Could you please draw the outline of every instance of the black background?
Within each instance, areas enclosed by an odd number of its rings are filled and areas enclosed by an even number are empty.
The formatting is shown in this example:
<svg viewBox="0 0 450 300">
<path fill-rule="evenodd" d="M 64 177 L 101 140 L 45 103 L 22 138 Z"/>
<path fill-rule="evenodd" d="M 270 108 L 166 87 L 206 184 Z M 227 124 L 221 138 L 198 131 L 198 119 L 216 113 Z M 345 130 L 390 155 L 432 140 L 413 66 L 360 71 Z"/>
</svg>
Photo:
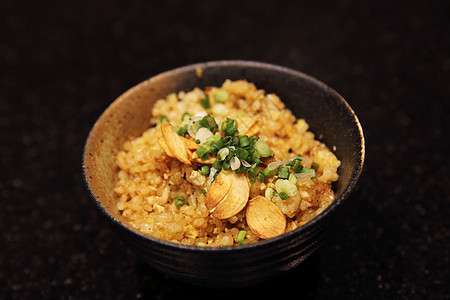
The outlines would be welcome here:
<svg viewBox="0 0 450 300">
<path fill-rule="evenodd" d="M 1 41 L 0 46 L 0 134 L 1 200 L 0 215 L 0 299 L 189 299 L 245 296 L 260 297 L 272 292 L 278 297 L 314 299 L 450 299 L 449 226 L 449 182 L 450 4 L 443 1 L 364 1 L 342 0 L 332 2 L 314 1 L 62 1 L 7 1 L 0 2 Z M 241 59 L 261 61 L 291 67 L 322 80 L 343 95 L 359 116 L 366 136 L 367 150 L 366 163 L 359 188 L 340 226 L 318 252 L 298 268 L 264 284 L 241 290 L 213 291 L 183 283 L 157 272 L 140 260 L 117 239 L 91 201 L 84 185 L 81 172 L 81 158 L 84 142 L 92 125 L 108 104 L 130 87 L 160 72 L 191 63 L 223 59 Z"/>
</svg>

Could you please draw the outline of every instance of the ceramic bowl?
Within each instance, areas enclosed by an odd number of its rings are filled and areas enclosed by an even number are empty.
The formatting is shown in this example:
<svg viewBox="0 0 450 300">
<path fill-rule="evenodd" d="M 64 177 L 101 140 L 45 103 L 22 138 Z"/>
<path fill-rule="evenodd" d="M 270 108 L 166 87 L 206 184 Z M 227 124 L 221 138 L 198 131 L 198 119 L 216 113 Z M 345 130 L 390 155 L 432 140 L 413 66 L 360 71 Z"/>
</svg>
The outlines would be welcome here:
<svg viewBox="0 0 450 300">
<path fill-rule="evenodd" d="M 86 183 L 94 201 L 122 241 L 140 257 L 153 267 L 175 278 L 202 286 L 225 288 L 246 286 L 267 280 L 297 266 L 316 250 L 342 215 L 343 209 L 356 185 L 363 166 L 365 150 L 363 132 L 357 117 L 346 101 L 335 91 L 323 83 L 303 73 L 287 68 L 264 63 L 248 61 L 215 61 L 190 65 L 159 74 L 131 88 L 114 101 L 103 113 L 92 128 L 85 145 L 83 161 L 83 170 Z M 114 157 L 125 140 L 141 135 L 144 130 L 148 128 L 151 115 L 151 108 L 155 101 L 173 92 L 188 91 L 195 87 L 220 86 L 225 79 L 237 80 L 244 79 L 251 82 L 268 93 L 276 93 L 296 116 L 306 119 L 316 136 L 330 147 L 335 148 L 335 154 L 342 161 L 338 171 L 340 178 L 333 186 L 336 197 L 335 201 L 318 216 L 303 226 L 278 237 L 243 246 L 229 247 L 202 247 L 182 245 L 146 236 L 127 226 L 116 207 L 113 189 L 116 182 Z M 203 75 L 198 77 L 196 72 L 200 67 Z"/>
</svg>

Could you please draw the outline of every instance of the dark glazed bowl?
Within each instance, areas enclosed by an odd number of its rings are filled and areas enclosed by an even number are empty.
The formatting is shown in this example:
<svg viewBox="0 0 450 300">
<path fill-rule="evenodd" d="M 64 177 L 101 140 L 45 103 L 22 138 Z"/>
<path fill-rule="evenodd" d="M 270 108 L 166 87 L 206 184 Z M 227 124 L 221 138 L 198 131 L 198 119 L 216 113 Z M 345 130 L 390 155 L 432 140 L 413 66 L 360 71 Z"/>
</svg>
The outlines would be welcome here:
<svg viewBox="0 0 450 300">
<path fill-rule="evenodd" d="M 365 152 L 363 132 L 355 113 L 341 96 L 325 84 L 309 76 L 291 69 L 263 63 L 247 61 L 217 61 L 186 66 L 157 75 L 137 85 L 123 94 L 108 107 L 95 124 L 90 133 L 85 146 L 83 169 L 87 186 L 97 206 L 105 216 L 122 241 L 153 267 L 176 278 L 202 286 L 227 288 L 254 284 L 271 278 L 298 265 L 316 250 L 340 215 L 362 171 Z M 144 235 L 127 226 L 116 208 L 113 189 L 116 182 L 114 157 L 125 140 L 141 135 L 144 130 L 148 128 L 151 115 L 151 108 L 155 101 L 173 92 L 188 91 L 195 87 L 220 86 L 225 79 L 237 80 L 244 79 L 254 83 L 257 87 L 269 93 L 276 92 L 296 116 L 306 119 L 310 126 L 311 131 L 331 148 L 335 147 L 335 153 L 340 160 L 339 179 L 334 185 L 336 200 L 317 217 L 303 226 L 278 237 L 249 245 L 232 247 L 201 247 L 182 245 L 153 238 Z M 202 68 L 203 73 L 201 77 L 196 76 L 196 68 Z"/>
</svg>

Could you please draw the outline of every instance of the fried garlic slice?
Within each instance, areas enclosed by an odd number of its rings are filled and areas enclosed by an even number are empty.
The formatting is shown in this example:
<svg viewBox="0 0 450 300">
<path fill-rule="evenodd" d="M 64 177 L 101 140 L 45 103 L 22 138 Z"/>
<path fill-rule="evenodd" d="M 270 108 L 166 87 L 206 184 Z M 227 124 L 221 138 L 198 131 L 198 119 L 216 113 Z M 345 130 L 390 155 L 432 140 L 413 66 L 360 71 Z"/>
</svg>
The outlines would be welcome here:
<svg viewBox="0 0 450 300">
<path fill-rule="evenodd" d="M 259 195 L 248 201 L 248 204 L 246 210 L 246 221 L 252 232 L 258 236 L 263 239 L 268 239 L 282 234 L 285 232 L 286 224 L 286 219 L 285 215 L 281 211 L 275 204 L 263 196 Z"/>
<path fill-rule="evenodd" d="M 158 141 L 168 156 L 175 158 L 187 165 L 192 165 L 190 159 L 192 154 L 182 139 L 174 130 L 171 124 L 162 124 L 160 128 L 162 133 L 162 138 Z"/>
<path fill-rule="evenodd" d="M 248 202 L 250 187 L 247 177 L 244 173 L 237 174 L 232 171 L 221 171 L 210 187 L 206 195 L 205 203 L 212 216 L 218 219 L 226 219 L 235 215 L 241 211 Z"/>
</svg>

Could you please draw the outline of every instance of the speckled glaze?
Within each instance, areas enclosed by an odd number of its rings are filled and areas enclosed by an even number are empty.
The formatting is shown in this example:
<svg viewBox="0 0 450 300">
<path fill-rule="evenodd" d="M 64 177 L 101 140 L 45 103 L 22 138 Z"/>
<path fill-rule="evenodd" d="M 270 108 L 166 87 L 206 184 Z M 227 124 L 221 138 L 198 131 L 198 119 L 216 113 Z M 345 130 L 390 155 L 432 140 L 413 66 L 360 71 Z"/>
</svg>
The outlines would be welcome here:
<svg viewBox="0 0 450 300">
<path fill-rule="evenodd" d="M 175 69 L 155 76 L 130 89 L 113 102 L 100 117 L 92 129 L 86 142 L 83 160 L 83 170 L 87 186 L 95 203 L 112 226 L 122 241 L 153 267 L 178 279 L 203 286 L 223 288 L 246 286 L 267 280 L 298 265 L 317 249 L 331 228 L 338 220 L 352 191 L 355 187 L 362 170 L 365 152 L 364 139 L 361 126 L 354 112 L 343 98 L 335 91 L 323 83 L 303 73 L 283 67 L 253 61 L 216 61 L 191 65 Z M 339 170 L 340 179 L 333 185 L 337 199 L 320 215 L 303 226 L 276 238 L 243 246 L 218 248 L 187 246 L 160 240 L 146 236 L 126 226 L 114 204 L 113 188 L 116 181 L 115 175 L 114 156 L 125 140 L 138 136 L 148 127 L 153 103 L 171 92 L 188 91 L 195 87 L 217 86 L 222 84 L 225 79 L 237 80 L 244 79 L 254 83 L 259 88 L 278 94 L 297 117 L 305 118 L 318 138 L 334 149 L 342 164 Z M 197 67 L 203 70 L 201 78 L 196 75 Z"/>
</svg>

